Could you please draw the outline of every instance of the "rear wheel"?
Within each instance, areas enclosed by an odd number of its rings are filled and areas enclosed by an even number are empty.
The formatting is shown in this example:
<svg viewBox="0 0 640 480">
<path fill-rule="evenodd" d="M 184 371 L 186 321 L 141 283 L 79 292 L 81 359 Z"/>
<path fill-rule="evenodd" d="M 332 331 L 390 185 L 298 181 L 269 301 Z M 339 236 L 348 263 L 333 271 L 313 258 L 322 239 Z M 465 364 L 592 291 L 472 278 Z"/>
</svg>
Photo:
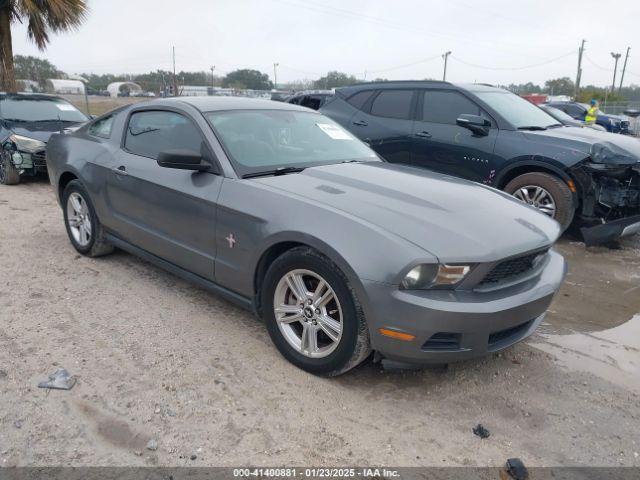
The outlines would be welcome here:
<svg viewBox="0 0 640 480">
<path fill-rule="evenodd" d="M 509 182 L 503 190 L 512 195 L 521 201 L 534 207 L 559 222 L 564 232 L 572 222 L 575 212 L 575 208 L 573 200 L 573 196 L 567 184 L 557 177 L 547 173 L 537 172 L 533 172 L 518 176 Z"/>
<path fill-rule="evenodd" d="M 96 214 L 87 191 L 79 180 L 72 180 L 65 188 L 62 201 L 65 224 L 70 241 L 78 252 L 89 257 L 95 257 L 111 253 L 114 248 L 106 239 L 104 230 Z"/>
<path fill-rule="evenodd" d="M 0 184 L 7 185 L 15 185 L 19 183 L 20 179 L 19 171 L 16 169 L 11 160 L 11 153 L 5 150 L 0 150 Z"/>
<path fill-rule="evenodd" d="M 267 272 L 261 293 L 264 319 L 273 342 L 285 358 L 298 367 L 311 373 L 327 376 L 334 376 L 345 372 L 362 362 L 369 354 L 371 350 L 367 325 L 357 300 L 346 279 L 337 266 L 327 258 L 310 248 L 301 247 L 290 250 L 274 261 Z"/>
</svg>

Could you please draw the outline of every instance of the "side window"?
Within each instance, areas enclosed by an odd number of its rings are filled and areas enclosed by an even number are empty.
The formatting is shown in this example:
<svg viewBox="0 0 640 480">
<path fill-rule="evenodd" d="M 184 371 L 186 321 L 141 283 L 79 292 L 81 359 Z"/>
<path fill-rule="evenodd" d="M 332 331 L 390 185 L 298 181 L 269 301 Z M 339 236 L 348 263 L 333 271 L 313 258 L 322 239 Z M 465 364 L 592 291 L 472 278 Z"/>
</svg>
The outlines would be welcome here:
<svg viewBox="0 0 640 480">
<path fill-rule="evenodd" d="M 565 110 L 566 113 L 575 118 L 584 116 L 585 112 L 579 107 L 574 105 L 566 105 Z"/>
<path fill-rule="evenodd" d="M 106 117 L 101 119 L 100 119 L 95 122 L 89 127 L 88 132 L 91 135 L 103 138 L 110 138 L 114 119 L 115 117 L 114 115 L 110 115 Z"/>
<path fill-rule="evenodd" d="M 426 91 L 423 98 L 422 119 L 427 122 L 455 125 L 458 117 L 462 114 L 466 114 L 481 115 L 480 107 L 458 92 L 450 91 Z"/>
<path fill-rule="evenodd" d="M 289 103 L 298 105 L 303 97 L 295 97 L 288 102 Z"/>
<path fill-rule="evenodd" d="M 309 95 L 304 97 L 302 103 L 301 101 L 301 105 L 312 109 L 317 110 L 320 108 L 321 104 L 321 97 L 317 96 Z"/>
<path fill-rule="evenodd" d="M 125 142 L 125 149 L 130 153 L 150 158 L 157 159 L 160 152 L 168 150 L 181 149 L 189 150 L 204 154 L 206 150 L 199 130 L 189 119 L 178 113 L 166 111 L 142 111 L 131 114 L 127 128 Z"/>
<path fill-rule="evenodd" d="M 409 119 L 410 117 L 413 94 L 413 90 L 382 90 L 374 100 L 371 107 L 371 115 L 390 118 L 401 119 Z"/>
<path fill-rule="evenodd" d="M 347 102 L 360 111 L 364 105 L 374 92 L 372 91 L 362 91 L 353 95 L 347 99 Z"/>
</svg>

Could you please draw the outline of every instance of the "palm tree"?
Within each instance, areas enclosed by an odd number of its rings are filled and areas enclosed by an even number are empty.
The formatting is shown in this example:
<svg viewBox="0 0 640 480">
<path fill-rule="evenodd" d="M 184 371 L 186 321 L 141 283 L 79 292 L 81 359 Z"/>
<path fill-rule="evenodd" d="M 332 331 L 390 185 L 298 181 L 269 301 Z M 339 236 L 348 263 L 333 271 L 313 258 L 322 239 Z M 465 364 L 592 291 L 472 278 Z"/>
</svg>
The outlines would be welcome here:
<svg viewBox="0 0 640 480">
<path fill-rule="evenodd" d="M 0 91 L 16 92 L 16 84 L 14 71 L 11 29 L 11 24 L 16 22 L 27 23 L 28 36 L 37 46 L 40 50 L 44 50 L 49 42 L 49 34 L 71 30 L 77 28 L 83 21 L 87 12 L 86 0 L 0 0 Z"/>
</svg>

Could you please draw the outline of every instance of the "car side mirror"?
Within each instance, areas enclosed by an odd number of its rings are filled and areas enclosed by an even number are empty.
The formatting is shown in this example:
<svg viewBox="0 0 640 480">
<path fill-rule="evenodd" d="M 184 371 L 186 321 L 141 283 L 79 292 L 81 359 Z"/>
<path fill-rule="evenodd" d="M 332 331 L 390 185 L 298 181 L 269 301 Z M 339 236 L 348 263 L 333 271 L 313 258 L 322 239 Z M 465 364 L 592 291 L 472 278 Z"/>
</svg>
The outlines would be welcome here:
<svg viewBox="0 0 640 480">
<path fill-rule="evenodd" d="M 487 119 L 478 115 L 466 114 L 461 114 L 456 120 L 457 125 L 468 129 L 475 134 L 484 136 L 488 135 L 491 122 Z"/>
<path fill-rule="evenodd" d="M 157 161 L 158 165 L 162 167 L 176 169 L 200 171 L 211 171 L 212 167 L 211 164 L 205 162 L 201 154 L 192 150 L 184 149 L 177 149 L 175 150 L 168 150 L 159 153 Z"/>
</svg>

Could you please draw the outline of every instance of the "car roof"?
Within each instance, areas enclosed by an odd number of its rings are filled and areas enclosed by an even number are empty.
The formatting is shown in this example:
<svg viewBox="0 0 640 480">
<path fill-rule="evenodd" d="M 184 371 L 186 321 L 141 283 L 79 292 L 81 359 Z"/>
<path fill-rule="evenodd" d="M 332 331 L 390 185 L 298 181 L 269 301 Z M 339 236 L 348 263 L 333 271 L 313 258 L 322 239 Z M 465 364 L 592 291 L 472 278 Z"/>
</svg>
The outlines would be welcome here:
<svg viewBox="0 0 640 480">
<path fill-rule="evenodd" d="M 271 100 L 225 96 L 191 96 L 189 97 L 173 97 L 154 100 L 134 104 L 137 108 L 138 106 L 169 105 L 179 103 L 185 103 L 190 105 L 203 112 L 237 110 L 289 110 L 309 112 L 309 108 L 301 107 L 295 105 Z"/>
<path fill-rule="evenodd" d="M 336 91 L 345 96 L 364 90 L 404 88 L 431 88 L 436 87 L 440 89 L 463 90 L 474 92 L 491 91 L 509 92 L 507 90 L 487 84 L 477 83 L 453 83 L 444 81 L 430 80 L 407 80 L 405 81 L 390 81 L 376 82 L 360 83 L 340 88 L 336 88 Z"/>
<path fill-rule="evenodd" d="M 308 95 L 332 95 L 335 93 L 331 90 L 304 90 L 302 91 L 298 91 L 291 95 L 291 98 L 299 96 Z"/>
</svg>

